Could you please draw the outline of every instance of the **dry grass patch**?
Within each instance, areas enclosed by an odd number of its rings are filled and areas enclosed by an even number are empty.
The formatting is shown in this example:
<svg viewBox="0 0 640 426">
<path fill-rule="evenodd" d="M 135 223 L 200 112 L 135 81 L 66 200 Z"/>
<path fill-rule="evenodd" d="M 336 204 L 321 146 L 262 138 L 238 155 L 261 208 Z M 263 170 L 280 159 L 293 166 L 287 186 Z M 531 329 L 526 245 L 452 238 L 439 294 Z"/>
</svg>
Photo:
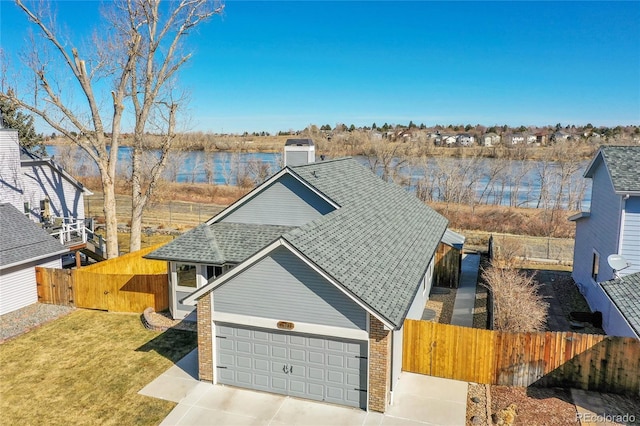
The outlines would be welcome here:
<svg viewBox="0 0 640 426">
<path fill-rule="evenodd" d="M 71 314 L 1 345 L 0 356 L 2 367 L 0 374 L 0 410 L 3 424 L 94 425 L 136 425 L 157 424 L 175 407 L 174 403 L 138 395 L 138 391 L 197 346 L 195 333 L 182 331 L 152 332 L 143 328 L 137 315 L 108 313 L 97 311 L 79 310 Z"/>
</svg>

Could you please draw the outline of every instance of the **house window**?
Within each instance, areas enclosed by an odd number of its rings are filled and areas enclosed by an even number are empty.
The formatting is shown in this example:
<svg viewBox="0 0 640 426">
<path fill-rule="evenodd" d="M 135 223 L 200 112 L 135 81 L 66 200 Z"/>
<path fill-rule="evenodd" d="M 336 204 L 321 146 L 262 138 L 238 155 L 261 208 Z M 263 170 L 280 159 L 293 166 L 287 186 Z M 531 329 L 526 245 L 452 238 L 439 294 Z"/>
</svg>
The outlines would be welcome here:
<svg viewBox="0 0 640 426">
<path fill-rule="evenodd" d="M 176 268 L 177 280 L 177 286 L 182 287 L 197 288 L 196 273 L 196 266 L 189 264 L 177 264 Z"/>
<path fill-rule="evenodd" d="M 206 277 L 207 281 L 211 281 L 210 280 L 219 276 L 222 274 L 222 267 L 220 266 L 214 266 L 208 265 L 206 268 Z"/>
<path fill-rule="evenodd" d="M 594 281 L 598 282 L 599 264 L 599 253 L 594 251 L 593 253 L 592 264 L 592 270 L 591 275 Z"/>
<path fill-rule="evenodd" d="M 31 202 L 24 202 L 24 214 L 28 217 L 29 217 L 31 208 L 30 203 Z"/>
</svg>

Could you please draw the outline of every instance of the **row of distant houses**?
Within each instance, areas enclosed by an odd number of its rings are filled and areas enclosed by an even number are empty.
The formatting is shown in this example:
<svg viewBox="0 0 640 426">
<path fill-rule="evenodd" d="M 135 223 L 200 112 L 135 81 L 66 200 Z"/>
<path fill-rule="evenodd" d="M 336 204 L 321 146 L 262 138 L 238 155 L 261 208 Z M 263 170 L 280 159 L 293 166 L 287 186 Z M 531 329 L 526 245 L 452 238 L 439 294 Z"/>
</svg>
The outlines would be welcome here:
<svg viewBox="0 0 640 426">
<path fill-rule="evenodd" d="M 501 135 L 492 132 L 486 133 L 479 137 L 479 141 L 473 134 L 465 133 L 451 134 L 438 132 L 429 134 L 429 139 L 433 140 L 434 144 L 438 146 L 473 146 L 478 145 L 490 147 L 503 143 L 508 146 L 523 145 L 530 145 L 543 146 L 551 142 L 559 142 L 573 139 L 572 135 L 565 132 L 560 131 L 550 134 L 542 132 L 534 133 L 516 133 Z"/>
<path fill-rule="evenodd" d="M 426 140 L 431 142 L 437 146 L 461 146 L 465 147 L 478 145 L 490 147 L 502 144 L 509 146 L 525 145 L 540 146 L 575 139 L 576 135 L 562 131 L 558 131 L 553 133 L 541 132 L 532 133 L 526 132 L 522 132 L 510 133 L 501 135 L 496 133 L 490 132 L 480 135 L 465 132 L 461 133 L 450 133 L 437 131 L 428 133 L 409 129 L 403 129 L 401 130 L 391 130 L 386 132 L 382 132 L 375 130 L 370 131 L 371 140 L 411 141 Z"/>
</svg>

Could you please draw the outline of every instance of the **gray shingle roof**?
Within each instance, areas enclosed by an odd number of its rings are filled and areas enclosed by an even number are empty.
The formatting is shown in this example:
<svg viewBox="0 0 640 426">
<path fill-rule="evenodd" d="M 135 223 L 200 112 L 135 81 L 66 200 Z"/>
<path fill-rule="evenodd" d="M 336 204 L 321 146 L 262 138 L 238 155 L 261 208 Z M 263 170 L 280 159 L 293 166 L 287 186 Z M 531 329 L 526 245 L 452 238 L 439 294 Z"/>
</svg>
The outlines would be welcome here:
<svg viewBox="0 0 640 426">
<path fill-rule="evenodd" d="M 462 250 L 466 239 L 464 236 L 449 229 L 448 228 L 443 236 L 442 242 L 446 244 L 459 250 Z"/>
<path fill-rule="evenodd" d="M 223 222 L 210 225 L 202 224 L 182 235 L 178 238 L 147 255 L 145 258 L 186 262 L 215 264 L 236 263 L 241 262 L 273 241 L 292 228 L 287 226 L 227 223 Z"/>
<path fill-rule="evenodd" d="M 640 272 L 627 275 L 619 279 L 611 280 L 601 283 L 602 287 L 627 320 L 637 335 L 640 336 Z"/>
<path fill-rule="evenodd" d="M 640 146 L 601 146 L 599 153 L 585 173 L 585 177 L 591 177 L 595 167 L 598 162 L 598 156 L 601 155 L 605 163 L 610 174 L 615 191 L 620 192 L 635 192 L 640 191 Z"/>
<path fill-rule="evenodd" d="M 389 324 L 400 327 L 414 299 L 425 271 L 446 229 L 447 220 L 415 197 L 396 185 L 384 181 L 353 159 L 339 159 L 290 168 L 291 173 L 298 176 L 341 207 L 317 219 L 297 228 L 242 224 L 216 223 L 209 226 L 202 225 L 152 253 L 149 258 L 219 263 L 211 259 L 229 256 L 235 249 L 238 260 L 245 259 L 281 236 L 308 259 Z M 204 294 L 210 290 L 204 287 L 193 294 Z"/>
<path fill-rule="evenodd" d="M 50 235 L 29 219 L 12 205 L 3 202 L 0 206 L 0 267 L 5 267 L 11 265 L 16 265 L 58 254 L 64 253 L 69 251 L 60 242 Z"/>
<path fill-rule="evenodd" d="M 284 235 L 285 239 L 367 305 L 396 327 L 401 325 L 414 298 L 429 261 L 433 255 L 446 229 L 447 220 L 415 197 L 396 185 L 385 182 L 351 158 L 294 167 L 293 171 L 341 206 L 341 208 Z"/>
</svg>

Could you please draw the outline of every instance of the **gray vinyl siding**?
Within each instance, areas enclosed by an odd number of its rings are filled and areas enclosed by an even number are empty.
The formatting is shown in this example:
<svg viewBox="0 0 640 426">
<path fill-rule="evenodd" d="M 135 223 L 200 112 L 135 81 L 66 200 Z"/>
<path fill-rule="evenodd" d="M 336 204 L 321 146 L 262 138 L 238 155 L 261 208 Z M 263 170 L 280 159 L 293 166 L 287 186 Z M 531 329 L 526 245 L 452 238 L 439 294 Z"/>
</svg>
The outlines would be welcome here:
<svg viewBox="0 0 640 426">
<path fill-rule="evenodd" d="M 24 209 L 23 200 L 23 191 L 22 178 L 20 166 L 20 155 L 17 131 L 6 129 L 0 129 L 0 202 L 8 203 L 12 205 L 22 213 Z"/>
<path fill-rule="evenodd" d="M 433 280 L 433 267 L 427 269 L 424 278 L 426 285 L 426 290 L 423 290 L 423 282 L 421 281 L 415 297 L 407 313 L 406 319 L 415 319 L 419 320 L 422 318 L 424 310 L 431 288 Z M 399 330 L 393 330 L 392 355 L 392 377 L 391 388 L 393 390 L 402 370 L 403 344 L 403 327 Z M 433 263 L 433 258 L 430 262 Z"/>
<path fill-rule="evenodd" d="M 78 219 L 84 219 L 84 205 L 83 194 L 81 190 L 66 179 L 62 174 L 43 163 L 44 164 L 32 165 L 22 167 L 23 175 L 23 182 L 25 190 L 25 200 L 31 203 L 32 214 L 34 219 L 40 221 L 40 202 L 49 196 L 50 201 L 50 211 L 53 216 Z"/>
<path fill-rule="evenodd" d="M 295 166 L 304 165 L 309 163 L 308 156 L 309 156 L 308 151 L 290 151 L 286 150 L 285 155 L 286 159 L 285 160 L 287 166 Z"/>
<path fill-rule="evenodd" d="M 223 222 L 258 224 L 271 225 L 300 226 L 316 219 L 334 210 L 331 205 L 292 176 L 285 174 L 262 191 L 258 193 L 251 199 L 221 220 Z"/>
<path fill-rule="evenodd" d="M 426 303 L 432 286 L 433 280 L 433 274 L 434 268 L 427 268 L 424 278 L 426 285 L 426 292 L 423 288 L 423 281 L 420 282 L 420 288 L 419 288 L 415 298 L 410 307 L 406 317 L 408 319 L 414 319 L 418 320 L 422 319 L 423 314 Z M 432 257 L 431 265 L 434 261 Z"/>
<path fill-rule="evenodd" d="M 366 330 L 366 312 L 358 305 L 301 260 L 284 248 L 280 247 L 238 275 L 214 290 L 214 312 L 220 312 L 245 315 L 294 322 L 300 322 L 353 329 Z"/>
<path fill-rule="evenodd" d="M 177 291 L 175 292 L 176 296 L 176 307 L 178 311 L 186 313 L 190 313 L 190 312 L 194 311 L 195 307 L 191 305 L 186 305 L 180 302 L 186 297 L 191 293 L 187 292 Z"/>
<path fill-rule="evenodd" d="M 621 275 L 628 275 L 636 272 L 640 272 L 640 197 L 630 197 L 625 204 L 625 210 L 622 234 L 623 233 L 621 248 L 621 253 L 632 266 L 620 272 Z"/>
<path fill-rule="evenodd" d="M 35 269 L 35 266 L 40 266 L 48 268 L 61 268 L 61 261 L 60 256 L 57 256 L 36 262 L 32 262 L 6 269 L 0 271 L 0 315 L 2 315 L 33 304 L 38 301 Z"/>
<path fill-rule="evenodd" d="M 630 337 L 637 338 L 635 333 L 625 318 L 620 312 L 613 302 L 604 294 L 604 290 L 599 286 L 599 291 L 602 292 L 602 298 L 606 300 L 606 304 L 603 304 L 601 311 L 603 315 L 603 328 L 606 334 L 612 336 Z"/>
<path fill-rule="evenodd" d="M 591 208 L 589 217 L 579 219 L 576 223 L 576 233 L 574 254 L 573 277 L 580 288 L 592 310 L 602 310 L 607 302 L 601 291 L 597 290 L 598 285 L 591 277 L 593 253 L 595 249 L 600 256 L 598 282 L 606 281 L 613 277 L 612 269 L 607 265 L 607 256 L 618 252 L 621 210 L 621 197 L 615 194 L 613 187 L 605 167 L 602 163 L 593 175 Z"/>
</svg>

